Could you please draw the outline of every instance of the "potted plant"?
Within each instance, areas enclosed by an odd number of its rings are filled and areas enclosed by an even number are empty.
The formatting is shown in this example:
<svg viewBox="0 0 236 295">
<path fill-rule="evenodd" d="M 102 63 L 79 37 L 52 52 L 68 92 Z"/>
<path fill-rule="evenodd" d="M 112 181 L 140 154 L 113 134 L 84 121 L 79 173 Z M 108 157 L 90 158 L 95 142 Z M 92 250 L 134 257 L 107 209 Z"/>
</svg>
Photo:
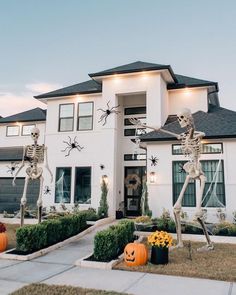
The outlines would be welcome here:
<svg viewBox="0 0 236 295">
<path fill-rule="evenodd" d="M 169 247 L 173 244 L 172 243 L 173 240 L 171 235 L 164 231 L 157 231 L 148 236 L 148 245 L 149 243 L 152 247 L 151 252 L 151 263 L 156 264 L 167 264 L 168 262 L 169 255 L 168 254 Z"/>
<path fill-rule="evenodd" d="M 8 242 L 8 240 L 6 232 L 6 228 L 4 224 L 0 222 L 0 252 L 4 252 L 6 250 Z"/>
</svg>

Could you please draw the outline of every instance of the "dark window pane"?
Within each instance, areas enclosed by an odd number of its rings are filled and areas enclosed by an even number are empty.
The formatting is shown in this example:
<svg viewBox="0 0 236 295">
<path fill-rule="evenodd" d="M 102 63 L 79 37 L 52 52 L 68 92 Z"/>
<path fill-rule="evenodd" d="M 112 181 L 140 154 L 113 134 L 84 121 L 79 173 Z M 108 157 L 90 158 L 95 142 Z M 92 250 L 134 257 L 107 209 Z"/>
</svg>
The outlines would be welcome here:
<svg viewBox="0 0 236 295">
<path fill-rule="evenodd" d="M 63 119 L 64 118 L 60 119 L 60 127 L 59 131 L 72 131 L 73 129 L 73 118 L 65 118 Z"/>
<path fill-rule="evenodd" d="M 56 174 L 55 193 L 55 202 L 58 203 L 62 203 L 60 202 L 66 203 L 70 203 L 71 195 L 71 168 L 65 167 L 61 168 L 57 168 L 56 170 Z"/>
<path fill-rule="evenodd" d="M 177 200 L 179 195 L 184 184 L 185 180 L 187 174 L 186 173 L 182 168 L 185 162 L 187 161 L 174 161 L 173 164 L 173 203 L 174 205 Z M 191 180 L 189 183 L 187 188 L 185 192 L 182 204 L 183 207 L 192 207 L 196 206 L 196 198 L 195 185 L 195 181 Z"/>
<path fill-rule="evenodd" d="M 124 129 L 124 136 L 139 136 L 145 134 L 146 134 L 146 129 L 144 128 L 138 128 L 136 131 L 136 128 L 132 128 L 134 129 Z"/>
<path fill-rule="evenodd" d="M 131 108 L 125 108 L 125 115 L 129 115 L 140 114 L 146 114 L 146 107 L 133 107 Z"/>
<path fill-rule="evenodd" d="M 76 168 L 75 183 L 75 202 L 77 202 L 80 204 L 91 204 L 91 167 L 78 167 Z"/>
</svg>

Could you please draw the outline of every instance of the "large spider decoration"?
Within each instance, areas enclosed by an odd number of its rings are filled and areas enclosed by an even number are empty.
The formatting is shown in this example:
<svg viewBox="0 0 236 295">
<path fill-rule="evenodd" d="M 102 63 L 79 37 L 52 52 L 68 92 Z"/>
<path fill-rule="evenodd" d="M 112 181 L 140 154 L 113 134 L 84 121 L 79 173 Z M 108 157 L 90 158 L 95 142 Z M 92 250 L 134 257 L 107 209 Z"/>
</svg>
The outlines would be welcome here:
<svg viewBox="0 0 236 295">
<path fill-rule="evenodd" d="M 76 150 L 80 151 L 85 147 L 81 147 L 77 141 L 76 138 L 76 137 L 75 135 L 73 142 L 70 136 L 67 137 L 69 137 L 69 141 L 63 141 L 63 143 L 67 144 L 67 147 L 63 150 L 61 151 L 63 152 L 67 152 L 67 155 L 66 153 L 65 157 L 69 156 L 72 149 L 78 149 Z"/>
<path fill-rule="evenodd" d="M 158 161 L 157 157 L 151 156 L 151 158 L 149 159 L 151 162 L 151 166 L 156 166 L 158 162 Z"/>
<path fill-rule="evenodd" d="M 11 166 L 7 166 L 7 169 L 8 167 L 7 173 L 9 173 L 13 176 L 15 172 L 18 167 L 18 163 L 14 162 L 11 162 Z"/>
<path fill-rule="evenodd" d="M 104 120 L 103 124 L 101 125 L 104 126 L 107 122 L 107 118 L 110 114 L 114 113 L 115 114 L 121 113 L 119 112 L 121 111 L 115 110 L 120 106 L 118 105 L 111 108 L 110 107 L 109 105 L 110 101 L 108 101 L 107 104 L 107 108 L 106 110 L 100 109 L 102 108 L 98 109 L 98 111 L 102 111 L 103 113 L 100 117 L 99 121 L 97 122 L 99 123 L 103 121 Z"/>
<path fill-rule="evenodd" d="M 44 193 L 45 195 L 50 194 L 51 196 L 51 188 L 50 190 L 49 186 L 45 186 L 44 191 Z"/>
<path fill-rule="evenodd" d="M 100 168 L 101 170 L 105 169 L 105 165 L 104 164 L 100 164 Z"/>
</svg>

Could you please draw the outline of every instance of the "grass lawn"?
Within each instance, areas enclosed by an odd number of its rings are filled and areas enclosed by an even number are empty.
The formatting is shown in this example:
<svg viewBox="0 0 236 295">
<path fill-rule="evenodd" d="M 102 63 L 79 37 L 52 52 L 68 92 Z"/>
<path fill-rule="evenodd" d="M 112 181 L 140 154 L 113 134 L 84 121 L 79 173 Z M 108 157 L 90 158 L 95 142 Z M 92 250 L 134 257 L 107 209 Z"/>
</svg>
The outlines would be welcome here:
<svg viewBox="0 0 236 295">
<path fill-rule="evenodd" d="M 228 244 L 215 244 L 215 250 L 208 252 L 202 252 L 200 253 L 195 250 L 205 244 L 197 242 L 191 242 L 192 254 L 192 261 L 190 258 L 190 252 L 187 246 L 189 242 L 185 242 L 185 247 L 181 249 L 176 249 L 170 252 L 169 253 L 169 264 L 165 265 L 154 265 L 150 263 L 144 266 L 132 267 L 127 267 L 123 261 L 114 267 L 115 269 L 136 271 L 160 274 L 181 276 L 202 278 L 236 282 L 236 245 Z"/>
<path fill-rule="evenodd" d="M 8 241 L 8 245 L 7 249 L 10 249 L 15 248 L 16 244 L 16 229 L 20 227 L 20 225 L 16 224 L 5 224 L 7 231 Z"/>
<path fill-rule="evenodd" d="M 16 291 L 10 294 L 13 295 L 110 295 L 119 295 L 128 294 L 126 293 L 121 293 L 106 291 L 102 291 L 91 289 L 86 289 L 77 287 L 63 286 L 52 285 L 40 284 L 31 284 Z"/>
</svg>

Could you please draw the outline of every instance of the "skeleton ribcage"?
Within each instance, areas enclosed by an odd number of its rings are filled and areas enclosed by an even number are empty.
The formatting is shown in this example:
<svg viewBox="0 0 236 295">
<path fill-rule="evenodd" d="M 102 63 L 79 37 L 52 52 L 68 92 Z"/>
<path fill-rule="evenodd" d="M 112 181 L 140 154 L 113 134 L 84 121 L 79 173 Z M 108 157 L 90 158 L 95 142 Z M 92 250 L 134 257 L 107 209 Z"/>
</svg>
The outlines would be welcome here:
<svg viewBox="0 0 236 295">
<path fill-rule="evenodd" d="M 39 163 L 43 163 L 44 161 L 44 146 L 42 145 L 33 146 L 35 145 L 30 145 L 26 147 L 26 158 L 31 162 Z"/>
<path fill-rule="evenodd" d="M 194 138 L 194 137 L 191 139 L 186 136 L 182 140 L 181 146 L 182 144 L 182 150 L 184 155 L 190 156 L 190 158 L 195 158 L 195 159 L 200 157 L 201 151 L 201 139 L 199 138 Z"/>
</svg>

